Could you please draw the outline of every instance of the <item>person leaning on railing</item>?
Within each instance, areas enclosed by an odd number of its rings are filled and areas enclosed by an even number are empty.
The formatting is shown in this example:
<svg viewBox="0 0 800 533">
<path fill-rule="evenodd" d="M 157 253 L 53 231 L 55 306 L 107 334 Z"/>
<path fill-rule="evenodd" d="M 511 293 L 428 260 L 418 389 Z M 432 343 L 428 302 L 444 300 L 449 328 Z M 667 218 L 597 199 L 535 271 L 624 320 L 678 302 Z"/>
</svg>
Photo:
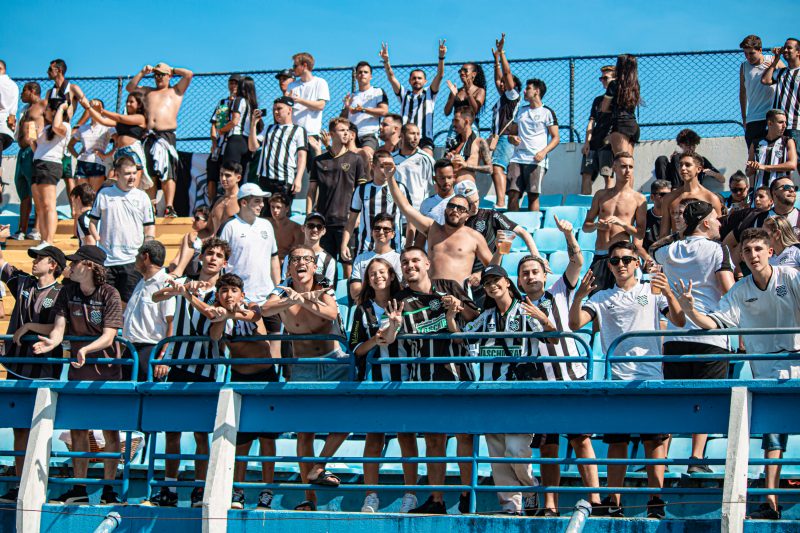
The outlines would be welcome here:
<svg viewBox="0 0 800 533">
<path fill-rule="evenodd" d="M 700 327 L 709 330 L 727 328 L 800 328 L 800 273 L 792 266 L 772 266 L 769 261 L 772 254 L 769 233 L 762 228 L 744 230 L 741 237 L 742 256 L 751 273 L 737 282 L 721 299 L 716 311 L 704 314 L 695 307 L 694 285 L 690 280 L 688 287 L 681 279 L 676 287 L 679 302 L 687 318 Z M 748 353 L 759 354 L 776 353 L 790 353 L 800 351 L 800 333 L 783 333 L 779 334 L 742 336 Z M 754 379 L 787 379 L 800 377 L 800 360 L 783 359 L 750 361 Z M 764 434 L 762 445 L 766 459 L 781 458 L 786 449 L 788 434 Z M 778 503 L 778 496 L 772 493 L 750 517 L 761 519 L 780 519 L 782 508 Z M 765 467 L 765 488 L 770 489 L 779 487 L 781 466 L 772 464 Z"/>
<path fill-rule="evenodd" d="M 71 341 L 72 357 L 77 359 L 70 364 L 68 381 L 118 381 L 122 379 L 121 365 L 117 364 L 86 364 L 87 357 L 110 359 L 119 359 L 121 350 L 115 339 L 118 329 L 123 326 L 121 301 L 118 291 L 106 282 L 107 271 L 104 265 L 106 253 L 95 245 L 83 245 L 75 253 L 65 258 L 70 261 L 69 278 L 72 282 L 64 286 L 55 303 L 56 316 L 53 329 L 48 336 L 40 336 L 41 340 L 33 345 L 33 353 L 38 354 L 49 353 L 61 345 L 65 334 L 92 337 L 94 341 Z M 70 489 L 50 502 L 58 504 L 89 504 L 86 485 L 77 483 Z M 89 432 L 85 429 L 70 429 L 71 440 L 74 451 L 89 452 Z M 119 431 L 103 431 L 106 452 L 118 452 L 120 448 Z M 88 459 L 75 457 L 72 462 L 75 478 L 86 479 L 88 474 Z M 119 462 L 118 458 L 104 459 L 104 480 L 114 480 Z M 100 500 L 104 504 L 119 504 L 119 499 L 111 485 L 104 485 Z"/>
</svg>

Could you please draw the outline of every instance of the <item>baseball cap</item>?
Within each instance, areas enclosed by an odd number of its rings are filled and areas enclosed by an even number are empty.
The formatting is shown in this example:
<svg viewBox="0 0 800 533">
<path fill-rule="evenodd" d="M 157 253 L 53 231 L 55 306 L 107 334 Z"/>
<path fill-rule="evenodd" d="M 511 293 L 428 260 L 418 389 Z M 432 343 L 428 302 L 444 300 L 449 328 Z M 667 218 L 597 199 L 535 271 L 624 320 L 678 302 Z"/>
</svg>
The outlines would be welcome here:
<svg viewBox="0 0 800 533">
<path fill-rule="evenodd" d="M 327 222 L 325 216 L 318 212 L 311 212 L 306 215 L 305 222 L 307 222 L 312 219 L 316 219 L 321 220 L 321 221 L 325 226 Z"/>
<path fill-rule="evenodd" d="M 166 74 L 171 75 L 173 69 L 167 64 L 163 62 L 160 62 L 153 67 L 153 71 Z"/>
<path fill-rule="evenodd" d="M 481 271 L 481 284 L 489 277 L 499 277 L 509 279 L 509 290 L 514 298 L 522 300 L 521 294 L 515 285 L 511 280 L 506 270 L 501 265 L 488 265 Z M 487 295 L 485 300 L 494 304 L 494 300 Z"/>
<path fill-rule="evenodd" d="M 83 245 L 73 254 L 66 256 L 66 260 L 71 261 L 78 261 L 87 260 L 102 266 L 103 266 L 108 255 L 102 249 L 94 245 Z"/>
<path fill-rule="evenodd" d="M 292 97 L 286 96 L 280 96 L 274 100 L 275 105 L 276 104 L 284 104 L 290 107 L 294 107 L 295 103 L 294 99 Z"/>
<path fill-rule="evenodd" d="M 283 78 L 294 78 L 294 74 L 292 70 L 290 69 L 284 69 L 280 71 L 275 75 L 275 78 L 279 80 Z"/>
<path fill-rule="evenodd" d="M 63 252 L 57 247 L 50 245 L 40 245 L 29 249 L 28 250 L 28 254 L 30 258 L 45 257 L 49 257 L 53 259 L 62 271 L 66 266 L 67 260 Z"/>
<path fill-rule="evenodd" d="M 455 195 L 462 195 L 466 197 L 479 194 L 476 184 L 472 181 L 467 179 L 456 184 L 453 189 Z"/>
<path fill-rule="evenodd" d="M 246 183 L 240 187 L 237 196 L 237 200 L 251 196 L 267 198 L 271 196 L 270 192 L 263 191 L 257 184 L 253 183 Z"/>
<path fill-rule="evenodd" d="M 691 202 L 686 205 L 683 213 L 683 217 L 686 227 L 683 235 L 689 235 L 694 232 L 700 223 L 710 214 L 714 211 L 712 205 L 703 201 L 697 200 Z"/>
</svg>

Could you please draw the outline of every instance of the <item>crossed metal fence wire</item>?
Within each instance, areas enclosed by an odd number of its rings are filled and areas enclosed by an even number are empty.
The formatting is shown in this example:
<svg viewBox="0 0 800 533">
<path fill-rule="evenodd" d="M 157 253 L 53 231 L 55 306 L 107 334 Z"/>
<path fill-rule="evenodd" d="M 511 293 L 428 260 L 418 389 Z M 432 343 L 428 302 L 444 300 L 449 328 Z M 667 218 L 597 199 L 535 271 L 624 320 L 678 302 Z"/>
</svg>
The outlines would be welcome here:
<svg viewBox="0 0 800 533">
<path fill-rule="evenodd" d="M 741 117 L 738 103 L 739 65 L 743 59 L 739 50 L 638 54 L 643 103 L 637 112 L 644 140 L 672 139 L 681 128 L 691 127 L 704 137 L 742 135 Z M 546 82 L 548 88 L 543 103 L 553 109 L 562 128 L 562 142 L 582 140 L 593 99 L 604 92 L 598 79 L 601 66 L 615 64 L 616 56 L 576 56 L 572 57 L 510 60 L 512 71 L 524 84 L 526 79 L 539 78 Z M 227 78 L 235 72 L 196 73 L 182 105 L 177 134 L 180 150 L 203 153 L 209 150 L 210 117 L 218 101 L 227 95 Z M 101 98 L 106 107 L 123 113 L 127 93 L 124 88 L 132 75 L 122 76 L 70 78 L 80 85 L 89 98 Z M 328 81 L 331 98 L 323 113 L 323 125 L 340 113 L 344 96 L 355 88 L 353 67 L 316 68 L 314 73 Z M 280 69 L 236 73 L 253 77 L 261 108 L 268 108 L 280 92 L 275 75 Z M 484 137 L 490 129 L 493 107 L 500 97 L 493 84 L 493 61 L 477 61 L 484 71 L 487 82 L 487 101 L 478 117 Z M 444 142 L 452 117 L 444 115 L 444 107 L 449 91 L 443 81 L 438 97 L 434 120 L 434 128 L 437 145 Z M 385 89 L 388 96 L 390 112 L 398 112 L 400 107 L 380 63 L 374 61 L 372 85 Z M 436 64 L 393 65 L 395 76 L 406 86 L 410 71 L 419 68 L 424 70 L 429 81 L 435 76 Z M 463 63 L 446 63 L 445 78 L 460 86 L 458 70 Z M 44 90 L 53 83 L 46 79 L 16 79 L 20 89 L 26 81 L 38 81 Z M 152 77 L 143 82 L 152 85 Z M 15 154 L 16 147 L 6 152 Z"/>
</svg>

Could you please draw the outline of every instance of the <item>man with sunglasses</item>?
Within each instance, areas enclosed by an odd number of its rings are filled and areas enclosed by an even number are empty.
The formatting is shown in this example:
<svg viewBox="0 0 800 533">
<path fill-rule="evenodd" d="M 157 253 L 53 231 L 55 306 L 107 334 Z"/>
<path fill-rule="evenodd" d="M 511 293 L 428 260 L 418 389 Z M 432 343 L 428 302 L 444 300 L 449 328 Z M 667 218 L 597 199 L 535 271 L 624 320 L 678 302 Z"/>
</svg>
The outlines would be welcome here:
<svg viewBox="0 0 800 533">
<path fill-rule="evenodd" d="M 304 238 L 302 245 L 314 251 L 316 259 L 316 266 L 315 275 L 324 279 L 328 287 L 333 287 L 335 283 L 336 271 L 336 263 L 334 258 L 323 249 L 320 243 L 326 232 L 326 219 L 322 214 L 315 212 L 308 214 L 302 227 Z M 286 279 L 288 275 L 289 259 L 288 253 L 282 262 L 282 279 Z"/>
<path fill-rule="evenodd" d="M 372 249 L 357 256 L 353 262 L 353 270 L 349 280 L 349 294 L 354 301 L 361 292 L 363 282 L 369 263 L 376 258 L 384 259 L 392 265 L 398 280 L 402 282 L 402 275 L 399 252 L 391 246 L 396 230 L 393 217 L 385 213 L 379 213 L 372 221 L 371 227 L 373 243 Z"/>
<path fill-rule="evenodd" d="M 662 200 L 670 213 L 685 199 L 700 200 L 711 204 L 718 216 L 722 216 L 722 204 L 719 196 L 700 184 L 700 176 L 705 168 L 704 158 L 695 152 L 685 152 L 678 157 L 680 177 L 684 185 L 674 190 Z M 676 231 L 671 218 L 662 219 L 660 238 L 665 237 Z"/>
<path fill-rule="evenodd" d="M 160 178 L 164 195 L 165 208 L 164 217 L 176 217 L 177 215 L 173 206 L 176 189 L 177 169 L 179 162 L 176 146 L 177 117 L 185 94 L 193 77 L 193 71 L 182 68 L 173 68 L 162 62 L 154 66 L 146 65 L 128 82 L 126 89 L 129 93 L 137 90 L 144 93 L 148 135 L 144 143 L 146 160 L 149 174 Z M 139 87 L 141 80 L 152 72 L 155 79 L 155 87 Z M 170 86 L 170 80 L 173 75 L 181 76 L 176 85 Z"/>
<path fill-rule="evenodd" d="M 610 146 L 607 141 L 611 125 L 611 113 L 605 113 L 601 112 L 603 99 L 609 83 L 615 79 L 616 69 L 614 65 L 606 65 L 601 67 L 599 80 L 604 88 L 602 94 L 596 97 L 593 101 L 586 129 L 584 146 L 582 148 L 581 176 L 582 174 L 581 194 L 586 195 L 592 194 L 592 184 L 599 174 L 604 178 L 604 189 L 610 189 L 613 178 L 613 173 L 611 168 L 613 155 Z"/>
<path fill-rule="evenodd" d="M 607 353 L 611 342 L 624 333 L 632 331 L 660 330 L 660 319 L 663 314 L 679 328 L 685 324 L 685 317 L 663 273 L 654 274 L 650 282 L 640 283 L 635 274 L 639 261 L 634 244 L 619 240 L 610 247 L 608 263 L 615 280 L 614 287 L 594 292 L 597 288 L 594 284 L 596 278 L 591 269 L 584 277 L 575 294 L 569 313 L 569 328 L 575 332 L 593 320 L 598 324 L 603 353 Z M 632 381 L 643 380 L 663 380 L 663 375 L 660 362 L 638 362 L 629 360 L 611 365 L 614 380 Z M 625 340 L 618 345 L 614 354 L 628 356 L 659 355 L 662 351 L 659 339 L 654 337 Z M 644 444 L 646 457 L 652 459 L 662 459 L 666 457 L 668 434 L 644 434 L 640 436 Z M 631 435 L 609 435 L 604 436 L 604 442 L 609 443 L 608 458 L 627 458 Z M 624 517 L 620 494 L 613 494 L 602 499 L 603 514 L 607 516 Z M 627 465 L 608 465 L 608 487 L 621 487 L 624 483 Z M 663 488 L 664 465 L 647 465 L 648 487 Z M 652 518 L 665 518 L 665 502 L 654 494 L 647 503 L 647 517 Z M 594 291 L 587 301 L 582 300 Z"/>
<path fill-rule="evenodd" d="M 477 259 L 485 266 L 489 264 L 499 264 L 501 257 L 498 253 L 492 254 L 483 235 L 466 225 L 469 216 L 470 202 L 464 195 L 455 195 L 446 203 L 444 225 L 429 217 L 422 215 L 403 194 L 392 169 L 388 176 L 391 193 L 398 207 L 408 220 L 418 231 L 427 236 L 428 249 L 431 265 L 431 279 L 453 280 L 460 284 L 465 283 L 471 276 L 474 264 Z"/>
</svg>

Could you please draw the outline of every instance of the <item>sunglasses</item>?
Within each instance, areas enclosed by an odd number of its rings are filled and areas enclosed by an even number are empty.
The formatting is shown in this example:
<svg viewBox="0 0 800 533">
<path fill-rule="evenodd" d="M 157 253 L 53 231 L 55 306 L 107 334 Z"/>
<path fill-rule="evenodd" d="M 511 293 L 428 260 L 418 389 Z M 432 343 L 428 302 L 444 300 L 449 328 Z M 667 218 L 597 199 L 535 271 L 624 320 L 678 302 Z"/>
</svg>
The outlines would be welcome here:
<svg viewBox="0 0 800 533">
<path fill-rule="evenodd" d="M 323 229 L 325 225 L 314 223 L 306 223 L 305 226 L 310 230 L 314 230 L 319 231 Z"/>
<path fill-rule="evenodd" d="M 618 266 L 621 262 L 626 266 L 630 264 L 635 261 L 639 261 L 636 257 L 632 256 L 624 256 L 620 257 L 616 255 L 615 257 L 609 258 L 608 261 L 612 266 Z"/>
<path fill-rule="evenodd" d="M 289 263 L 293 264 L 308 263 L 313 263 L 317 259 L 313 256 L 289 256 Z"/>
<path fill-rule="evenodd" d="M 775 190 L 780 190 L 785 192 L 792 191 L 796 192 L 798 191 L 798 187 L 799 186 L 786 184 L 775 188 L 777 189 Z"/>
<path fill-rule="evenodd" d="M 661 197 L 665 196 L 670 193 L 666 192 L 655 192 L 650 194 L 652 195 L 650 196 L 654 196 Z"/>
<path fill-rule="evenodd" d="M 154 77 L 164 77 L 169 75 L 165 73 L 155 72 L 154 73 Z"/>
<path fill-rule="evenodd" d="M 453 210 L 454 210 L 460 213 L 465 213 L 468 211 L 468 207 L 458 204 L 453 203 L 449 203 L 447 204 L 446 205 L 446 209 Z"/>
<path fill-rule="evenodd" d="M 195 222 L 199 222 L 201 221 L 206 222 L 207 220 L 207 218 L 200 216 L 194 216 L 193 219 Z"/>
<path fill-rule="evenodd" d="M 749 189 L 745 187 L 743 188 L 734 188 L 730 189 L 732 193 L 742 193 L 747 191 Z"/>
<path fill-rule="evenodd" d="M 390 227 L 375 227 L 374 226 L 373 231 L 377 233 L 389 233 L 394 232 L 394 228 Z"/>
</svg>

